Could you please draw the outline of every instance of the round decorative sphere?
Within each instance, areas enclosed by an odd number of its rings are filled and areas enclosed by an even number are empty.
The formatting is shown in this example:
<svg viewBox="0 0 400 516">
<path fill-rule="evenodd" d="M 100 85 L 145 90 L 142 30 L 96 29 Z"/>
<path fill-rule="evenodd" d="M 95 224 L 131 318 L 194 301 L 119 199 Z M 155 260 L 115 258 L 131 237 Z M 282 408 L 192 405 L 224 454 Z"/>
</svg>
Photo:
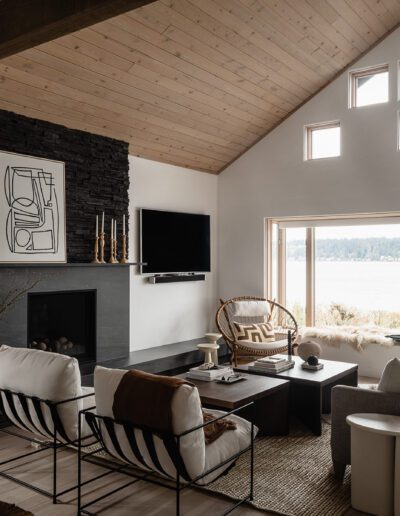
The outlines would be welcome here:
<svg viewBox="0 0 400 516">
<path fill-rule="evenodd" d="M 318 365 L 319 360 L 317 356 L 313 355 L 312 355 L 308 357 L 307 362 L 310 366 L 314 366 Z"/>
<path fill-rule="evenodd" d="M 312 355 L 317 357 L 318 359 L 321 355 L 321 346 L 316 342 L 311 341 L 307 341 L 299 344 L 297 348 L 297 354 L 305 361 Z"/>
</svg>

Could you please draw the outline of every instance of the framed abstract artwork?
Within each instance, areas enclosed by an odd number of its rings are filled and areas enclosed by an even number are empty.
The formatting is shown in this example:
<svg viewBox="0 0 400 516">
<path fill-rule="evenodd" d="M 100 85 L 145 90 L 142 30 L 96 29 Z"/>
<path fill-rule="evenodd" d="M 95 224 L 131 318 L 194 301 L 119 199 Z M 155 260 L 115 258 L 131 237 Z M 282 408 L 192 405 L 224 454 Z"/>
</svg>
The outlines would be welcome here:
<svg viewBox="0 0 400 516">
<path fill-rule="evenodd" d="M 65 166 L 63 162 L 56 161 L 0 151 L 0 263 L 46 263 L 55 262 L 66 263 L 65 202 Z"/>
</svg>

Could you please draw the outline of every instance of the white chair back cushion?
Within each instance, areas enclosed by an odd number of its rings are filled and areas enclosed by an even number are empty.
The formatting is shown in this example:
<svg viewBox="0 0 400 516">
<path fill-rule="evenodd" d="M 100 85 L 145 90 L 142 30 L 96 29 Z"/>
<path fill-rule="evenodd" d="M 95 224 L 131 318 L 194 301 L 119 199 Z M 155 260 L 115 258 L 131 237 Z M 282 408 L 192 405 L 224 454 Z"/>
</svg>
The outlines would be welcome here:
<svg viewBox="0 0 400 516">
<path fill-rule="evenodd" d="M 0 349 L 0 388 L 54 402 L 70 399 L 82 395 L 81 384 L 81 377 L 78 362 L 75 358 L 60 354 L 31 349 L 10 347 L 3 345 Z M 18 427 L 27 428 L 38 435 L 48 435 L 48 430 L 53 433 L 53 422 L 49 409 L 44 403 L 40 404 L 47 428 L 43 427 L 34 404 L 29 399 L 28 404 L 30 420 L 18 398 L 14 396 L 13 399 L 17 417 L 3 394 L 2 396 L 7 415 Z M 74 440 L 78 438 L 78 414 L 84 405 L 81 399 L 58 407 L 58 412 L 62 424 L 69 439 Z"/>
<path fill-rule="evenodd" d="M 105 425 L 101 425 L 103 438 L 108 451 L 116 457 L 132 463 L 141 468 L 155 470 L 162 474 L 175 478 L 176 470 L 170 455 L 161 438 L 153 433 L 151 440 L 146 440 L 142 431 L 135 428 L 133 437 L 135 440 L 140 454 L 135 454 L 124 429 L 121 425 L 114 425 L 115 435 L 118 441 L 118 447 L 115 446 Z M 187 385 L 182 385 L 177 390 L 173 397 L 171 406 L 173 431 L 176 435 L 203 423 L 201 404 L 197 388 Z M 123 370 L 106 368 L 97 366 L 94 375 L 94 381 L 96 401 L 96 410 L 98 415 L 114 418 L 112 409 L 115 392 L 122 378 L 127 371 Z M 180 453 L 187 472 L 191 479 L 203 473 L 205 465 L 205 444 L 203 428 L 180 438 Z M 132 393 L 133 396 L 140 396 L 140 393 Z"/>
<path fill-rule="evenodd" d="M 386 392 L 395 393 L 400 393 L 400 358 L 394 358 L 388 362 L 385 367 L 378 385 L 378 390 Z"/>
<path fill-rule="evenodd" d="M 244 300 L 240 301 L 233 301 L 233 317 L 247 317 L 251 318 L 258 317 L 267 317 L 270 313 L 270 309 L 268 301 L 264 300 Z"/>
</svg>

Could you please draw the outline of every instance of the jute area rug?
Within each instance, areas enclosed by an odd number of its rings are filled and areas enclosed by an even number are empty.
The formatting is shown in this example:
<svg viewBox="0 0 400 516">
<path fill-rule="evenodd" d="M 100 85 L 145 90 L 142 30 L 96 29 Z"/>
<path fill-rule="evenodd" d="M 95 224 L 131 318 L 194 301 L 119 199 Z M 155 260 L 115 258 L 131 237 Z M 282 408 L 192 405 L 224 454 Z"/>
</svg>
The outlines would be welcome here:
<svg viewBox="0 0 400 516">
<path fill-rule="evenodd" d="M 298 516 L 341 516 L 350 506 L 350 473 L 347 472 L 343 485 L 333 477 L 330 449 L 330 425 L 324 421 L 322 436 L 316 437 L 299 424 L 292 425 L 291 435 L 280 437 L 265 437 L 257 438 L 255 445 L 254 500 L 252 504 L 259 509 L 283 515 Z M 245 454 L 228 473 L 209 485 L 208 489 L 234 499 L 244 496 L 248 493 L 249 483 L 249 457 Z"/>
</svg>

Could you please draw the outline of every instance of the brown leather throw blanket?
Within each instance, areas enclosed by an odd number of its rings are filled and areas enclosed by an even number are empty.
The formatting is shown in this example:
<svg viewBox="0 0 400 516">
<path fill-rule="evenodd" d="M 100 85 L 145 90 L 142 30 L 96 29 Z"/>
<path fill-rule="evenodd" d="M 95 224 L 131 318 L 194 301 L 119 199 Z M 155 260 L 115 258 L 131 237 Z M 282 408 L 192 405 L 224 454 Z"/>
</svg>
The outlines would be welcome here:
<svg viewBox="0 0 400 516">
<path fill-rule="evenodd" d="M 156 432 L 173 432 L 172 423 L 171 401 L 177 389 L 183 384 L 194 385 L 184 379 L 151 374 L 137 370 L 129 370 L 122 378 L 114 395 L 113 412 L 115 419 L 121 421 L 128 421 L 135 425 L 148 427 L 152 429 Z"/>
<path fill-rule="evenodd" d="M 237 428 L 235 422 L 229 419 L 221 419 L 204 427 L 205 440 L 206 444 L 210 444 L 219 438 L 225 431 L 230 430 L 234 430 Z M 216 417 L 214 414 L 207 412 L 203 410 L 203 415 L 204 423 L 211 421 Z"/>
<path fill-rule="evenodd" d="M 195 385 L 181 378 L 156 375 L 137 370 L 129 370 L 122 378 L 114 394 L 113 413 L 116 420 L 129 422 L 136 426 L 142 426 L 150 428 L 156 433 L 168 432 L 173 434 L 171 403 L 176 390 L 183 385 Z M 206 426 L 204 430 L 206 444 L 210 444 L 220 437 L 227 430 L 236 430 L 236 423 L 231 420 L 223 419 Z M 216 416 L 203 410 L 204 423 L 210 421 Z"/>
</svg>

